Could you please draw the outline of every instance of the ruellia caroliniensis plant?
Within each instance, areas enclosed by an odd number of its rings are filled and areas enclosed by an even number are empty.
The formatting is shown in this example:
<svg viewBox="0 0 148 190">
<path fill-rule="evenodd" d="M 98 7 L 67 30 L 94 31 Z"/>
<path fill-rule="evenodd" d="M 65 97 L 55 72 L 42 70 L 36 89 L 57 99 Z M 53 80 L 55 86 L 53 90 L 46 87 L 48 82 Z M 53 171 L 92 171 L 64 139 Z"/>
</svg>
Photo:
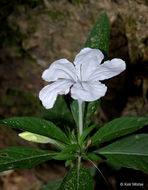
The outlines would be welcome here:
<svg viewBox="0 0 148 190">
<path fill-rule="evenodd" d="M 45 108 L 43 118 L 27 117 L 14 117 L 2 120 L 0 122 L 4 126 L 22 130 L 25 132 L 19 133 L 20 137 L 26 140 L 39 143 L 50 143 L 55 147 L 55 151 L 47 150 L 42 150 L 35 148 L 29 148 L 20 146 L 10 147 L 4 150 L 0 150 L 0 172 L 7 170 L 21 169 L 30 168 L 42 162 L 53 159 L 65 161 L 65 167 L 69 166 L 69 171 L 64 178 L 53 181 L 41 188 L 41 190 L 90 190 L 94 190 L 94 182 L 89 170 L 83 166 L 83 160 L 89 161 L 93 166 L 99 170 L 99 165 L 95 165 L 102 160 L 115 166 L 131 168 L 148 172 L 148 134 L 134 132 L 148 124 L 148 117 L 122 117 L 113 120 L 98 129 L 96 124 L 92 124 L 92 118 L 100 103 L 100 99 L 104 96 L 107 90 L 107 86 L 101 82 L 118 75 L 126 69 L 126 63 L 121 59 L 116 58 L 103 62 L 103 59 L 108 57 L 109 41 L 109 21 L 105 12 L 96 23 L 93 28 L 86 42 L 84 47 L 76 56 L 73 63 L 65 59 L 61 59 L 54 62 L 43 72 L 42 77 L 44 81 L 51 82 L 40 91 L 39 96 L 42 103 Z M 66 102 L 62 95 L 70 94 L 71 101 Z M 101 172 L 103 178 L 105 179 Z"/>
</svg>

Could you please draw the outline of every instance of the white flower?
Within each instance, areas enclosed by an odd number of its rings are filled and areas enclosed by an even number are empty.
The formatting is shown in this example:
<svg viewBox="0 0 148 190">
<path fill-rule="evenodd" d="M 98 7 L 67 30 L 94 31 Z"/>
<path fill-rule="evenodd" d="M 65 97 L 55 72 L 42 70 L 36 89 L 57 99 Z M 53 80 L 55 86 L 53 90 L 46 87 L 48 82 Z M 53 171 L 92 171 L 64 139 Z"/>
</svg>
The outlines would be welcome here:
<svg viewBox="0 0 148 190">
<path fill-rule="evenodd" d="M 87 101 L 89 102 L 94 101 L 105 95 L 106 91 L 107 91 L 107 87 L 99 81 L 101 80 L 108 79 L 117 75 L 124 71 L 126 66 L 124 61 L 120 59 L 115 58 L 110 61 L 105 61 L 102 65 L 101 63 L 104 57 L 101 51 L 97 49 L 84 48 L 75 56 L 74 64 L 70 62 L 66 59 L 61 59 L 54 62 L 50 65 L 50 67 L 43 72 L 42 77 L 45 81 L 54 82 L 46 86 L 39 92 L 39 97 L 42 102 L 43 106 L 47 109 L 52 108 L 55 102 L 58 95 L 67 94 L 70 92 L 73 99 L 76 99 L 80 101 Z"/>
</svg>

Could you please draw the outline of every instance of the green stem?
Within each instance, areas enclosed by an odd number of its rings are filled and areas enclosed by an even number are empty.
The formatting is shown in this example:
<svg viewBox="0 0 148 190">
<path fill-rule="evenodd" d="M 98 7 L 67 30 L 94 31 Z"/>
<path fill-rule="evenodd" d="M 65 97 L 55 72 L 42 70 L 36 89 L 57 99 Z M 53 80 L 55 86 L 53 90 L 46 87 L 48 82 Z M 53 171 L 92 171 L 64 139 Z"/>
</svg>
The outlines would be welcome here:
<svg viewBox="0 0 148 190">
<path fill-rule="evenodd" d="M 84 103 L 80 100 L 78 100 L 79 110 L 79 133 L 81 137 L 83 130 L 83 121 L 82 108 L 82 103 Z"/>
<path fill-rule="evenodd" d="M 79 155 L 78 159 L 78 163 L 77 172 L 77 190 L 79 189 L 79 177 L 80 173 L 79 175 L 80 171 L 79 173 L 80 169 L 81 161 L 81 157 Z"/>
</svg>

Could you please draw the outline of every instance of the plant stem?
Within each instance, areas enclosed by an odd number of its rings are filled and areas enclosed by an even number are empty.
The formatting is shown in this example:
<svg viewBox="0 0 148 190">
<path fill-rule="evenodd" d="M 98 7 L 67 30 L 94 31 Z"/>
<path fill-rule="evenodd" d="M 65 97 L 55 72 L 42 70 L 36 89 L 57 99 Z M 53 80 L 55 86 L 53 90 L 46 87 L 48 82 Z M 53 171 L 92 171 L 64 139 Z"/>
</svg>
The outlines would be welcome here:
<svg viewBox="0 0 148 190">
<path fill-rule="evenodd" d="M 77 190 L 79 189 L 79 179 L 80 171 L 79 173 L 80 169 L 81 161 L 81 157 L 79 155 L 78 159 L 78 163 L 77 172 Z"/>
<path fill-rule="evenodd" d="M 80 100 L 78 100 L 79 110 L 79 133 L 81 137 L 83 130 L 83 121 L 82 108 L 82 103 L 84 103 Z"/>
</svg>

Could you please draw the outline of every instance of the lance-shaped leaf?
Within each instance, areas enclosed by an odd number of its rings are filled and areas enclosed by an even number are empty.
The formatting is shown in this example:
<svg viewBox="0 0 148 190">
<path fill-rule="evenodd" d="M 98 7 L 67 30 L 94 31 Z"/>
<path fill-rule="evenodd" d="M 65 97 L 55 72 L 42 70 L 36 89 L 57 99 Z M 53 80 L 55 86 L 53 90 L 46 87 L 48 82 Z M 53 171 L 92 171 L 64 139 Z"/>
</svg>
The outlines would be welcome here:
<svg viewBox="0 0 148 190">
<path fill-rule="evenodd" d="M 78 149 L 79 148 L 77 144 L 71 144 L 66 146 L 60 151 L 62 152 L 59 152 L 56 156 L 52 157 L 57 160 L 71 160 L 72 161 L 76 159 L 76 154 L 75 154 Z"/>
<path fill-rule="evenodd" d="M 89 152 L 85 155 L 87 156 L 84 156 L 85 161 L 86 160 L 97 161 L 101 161 L 103 159 L 99 157 L 99 156 L 92 152 Z"/>
<path fill-rule="evenodd" d="M 72 145 L 67 145 L 62 151 L 62 153 L 68 153 L 73 152 L 79 149 L 79 148 L 78 144 L 70 144 Z"/>
<path fill-rule="evenodd" d="M 74 160 L 66 160 L 65 165 L 65 167 L 67 167 L 71 165 L 73 161 Z"/>
<path fill-rule="evenodd" d="M 43 119 L 31 117 L 14 117 L 6 119 L 0 121 L 0 124 L 4 124 L 2 125 L 7 126 L 17 129 L 20 129 L 26 131 L 27 131 L 41 135 L 52 138 L 57 139 L 65 143 L 68 143 L 69 141 L 69 140 L 63 131 L 59 130 L 61 129 L 59 128 L 51 122 L 47 121 Z"/>
<path fill-rule="evenodd" d="M 75 160 L 76 158 L 75 154 L 71 153 L 63 153 L 62 152 L 58 153 L 55 157 L 54 155 L 53 159 L 58 160 Z"/>
<path fill-rule="evenodd" d="M 116 138 L 133 132 L 141 128 L 145 125 L 148 124 L 148 118 L 146 117 L 120 117 L 122 118 L 118 118 L 111 121 L 105 125 L 96 132 L 91 139 L 92 143 L 91 146 L 96 145 L 100 143 L 106 142 L 112 140 Z"/>
<path fill-rule="evenodd" d="M 31 168 L 31 167 L 36 165 L 40 163 L 51 159 L 52 157 L 53 156 L 57 154 L 56 152 L 46 150 L 42 150 L 34 148 L 29 148 L 18 146 L 19 147 L 15 146 L 17 147 L 9 147 L 8 149 L 0 150 L 0 172 L 8 170 L 18 169 L 22 169 Z"/>
<path fill-rule="evenodd" d="M 98 107 L 101 101 L 99 100 L 96 101 L 87 103 L 86 107 L 85 111 L 86 109 L 86 112 L 84 118 L 84 129 L 86 129 L 92 121 L 92 119 L 94 115 L 94 114 Z"/>
<path fill-rule="evenodd" d="M 94 49 L 99 49 L 107 56 L 108 56 L 109 46 L 109 38 L 110 30 L 109 21 L 106 13 L 102 14 L 101 16 L 95 24 L 85 44 L 85 47 L 96 48 Z"/>
<path fill-rule="evenodd" d="M 51 138 L 40 135 L 34 133 L 28 132 L 24 132 L 17 134 L 22 138 L 28 141 L 39 143 L 48 143 L 53 144 L 56 148 L 61 150 L 62 149 L 65 147 L 65 143 L 64 145 L 63 143 Z"/>
<path fill-rule="evenodd" d="M 117 141 L 107 146 L 96 151 L 95 152 L 107 158 L 107 161 L 118 166 L 131 168 L 148 172 L 148 134 L 135 134 L 137 135 L 132 135 L 130 136 Z"/>
<path fill-rule="evenodd" d="M 76 124 L 77 128 L 79 128 L 79 110 L 78 101 L 77 100 L 73 100 L 73 101 L 70 106 L 71 107 L 71 111 Z M 82 117 L 84 117 L 85 107 L 85 102 L 83 102 L 82 107 Z"/>
<path fill-rule="evenodd" d="M 92 30 L 91 31 L 90 35 L 89 35 L 85 44 L 85 47 L 91 47 L 89 48 L 99 49 L 107 56 L 108 56 L 109 48 L 109 40 L 110 30 L 109 21 L 106 13 L 105 13 L 101 15 L 101 16 L 95 24 Z M 100 103 L 100 99 L 98 102 L 98 100 L 93 102 L 87 103 L 86 113 L 84 121 L 84 129 L 88 127 L 92 120 L 92 118 L 94 114 Z"/>
<path fill-rule="evenodd" d="M 57 190 L 59 187 L 63 179 L 59 179 L 52 181 L 49 183 L 45 185 L 41 188 L 39 189 L 42 190 Z"/>
<path fill-rule="evenodd" d="M 84 131 L 80 137 L 79 139 L 79 143 L 82 144 L 85 139 L 87 136 L 87 134 L 88 136 L 90 132 L 95 128 L 96 124 L 93 125 L 86 129 Z"/>
<path fill-rule="evenodd" d="M 72 190 L 92 190 L 94 189 L 93 184 L 93 179 L 88 170 L 81 165 L 80 166 L 79 168 L 78 165 L 75 165 L 68 173 L 61 184 L 60 188 L 57 190 L 67 190 L 65 189 Z"/>
<path fill-rule="evenodd" d="M 74 125 L 74 121 L 71 113 L 63 97 L 62 96 L 58 96 L 53 108 L 49 109 L 44 109 L 43 115 L 43 119 L 44 118 L 54 123 L 59 124 L 57 125 L 63 127 L 64 123 L 66 125 Z"/>
</svg>

